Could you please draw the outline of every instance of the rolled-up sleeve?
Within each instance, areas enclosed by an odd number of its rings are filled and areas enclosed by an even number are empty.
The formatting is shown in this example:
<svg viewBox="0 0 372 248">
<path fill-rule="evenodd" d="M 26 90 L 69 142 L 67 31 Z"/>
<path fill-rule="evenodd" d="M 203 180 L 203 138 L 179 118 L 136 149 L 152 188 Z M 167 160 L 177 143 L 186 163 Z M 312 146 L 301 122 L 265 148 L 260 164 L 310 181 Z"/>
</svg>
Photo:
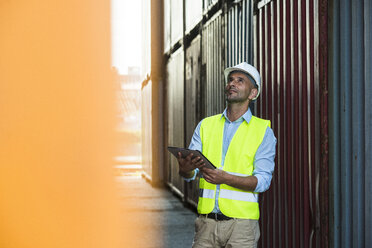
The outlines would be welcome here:
<svg viewBox="0 0 372 248">
<path fill-rule="evenodd" d="M 254 169 L 253 174 L 257 179 L 257 185 L 254 191 L 258 193 L 266 191 L 270 187 L 273 171 L 274 171 L 275 163 L 274 161 L 276 152 L 276 145 L 277 141 L 271 128 L 267 127 L 263 140 L 261 144 L 257 150 L 254 161 Z"/>
<path fill-rule="evenodd" d="M 189 146 L 188 149 L 193 150 L 197 150 L 201 152 L 202 152 L 202 142 L 200 136 L 200 132 L 201 122 L 203 121 L 200 121 L 195 129 Z M 192 178 L 184 178 L 185 181 L 189 182 L 193 180 L 195 180 L 196 177 L 199 172 L 199 170 L 198 168 L 194 170 L 194 174 Z"/>
</svg>

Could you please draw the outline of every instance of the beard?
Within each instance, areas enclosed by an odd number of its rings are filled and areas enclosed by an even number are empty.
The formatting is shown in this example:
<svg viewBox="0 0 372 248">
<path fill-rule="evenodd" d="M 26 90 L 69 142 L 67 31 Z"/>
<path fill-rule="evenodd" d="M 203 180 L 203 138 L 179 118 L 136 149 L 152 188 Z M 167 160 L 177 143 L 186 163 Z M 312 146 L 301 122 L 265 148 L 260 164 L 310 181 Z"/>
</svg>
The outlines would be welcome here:
<svg viewBox="0 0 372 248">
<path fill-rule="evenodd" d="M 242 103 L 247 101 L 249 99 L 247 98 L 230 98 L 232 99 L 227 98 L 226 101 L 229 103 Z"/>
<path fill-rule="evenodd" d="M 225 90 L 226 100 L 229 103 L 241 103 L 245 102 L 249 100 L 247 95 L 246 97 L 239 95 L 239 92 L 236 92 L 236 96 L 230 96 L 230 97 L 229 99 L 229 94 L 228 90 Z"/>
</svg>

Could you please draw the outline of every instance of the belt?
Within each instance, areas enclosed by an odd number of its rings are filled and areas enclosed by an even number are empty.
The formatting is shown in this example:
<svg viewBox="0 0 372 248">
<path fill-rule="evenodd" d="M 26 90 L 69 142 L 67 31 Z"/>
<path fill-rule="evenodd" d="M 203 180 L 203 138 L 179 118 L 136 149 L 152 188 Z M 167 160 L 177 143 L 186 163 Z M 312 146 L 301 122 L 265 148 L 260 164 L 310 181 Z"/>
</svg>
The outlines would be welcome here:
<svg viewBox="0 0 372 248">
<path fill-rule="evenodd" d="M 202 214 L 198 215 L 201 216 L 207 218 L 213 219 L 217 221 L 221 221 L 228 220 L 234 219 L 233 218 L 223 215 L 225 214 L 219 213 L 211 213 L 207 214 Z"/>
</svg>

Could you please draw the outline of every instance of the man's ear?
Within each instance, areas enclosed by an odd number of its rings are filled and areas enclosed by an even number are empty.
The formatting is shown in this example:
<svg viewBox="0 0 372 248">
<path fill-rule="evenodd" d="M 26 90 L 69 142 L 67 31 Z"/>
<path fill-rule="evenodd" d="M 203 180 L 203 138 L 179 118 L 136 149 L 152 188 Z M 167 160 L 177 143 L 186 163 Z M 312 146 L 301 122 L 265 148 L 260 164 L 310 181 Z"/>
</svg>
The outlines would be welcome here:
<svg viewBox="0 0 372 248">
<path fill-rule="evenodd" d="M 255 98 L 256 97 L 258 93 L 258 89 L 257 88 L 253 88 L 250 93 L 249 95 L 249 99 L 251 100 Z"/>
</svg>

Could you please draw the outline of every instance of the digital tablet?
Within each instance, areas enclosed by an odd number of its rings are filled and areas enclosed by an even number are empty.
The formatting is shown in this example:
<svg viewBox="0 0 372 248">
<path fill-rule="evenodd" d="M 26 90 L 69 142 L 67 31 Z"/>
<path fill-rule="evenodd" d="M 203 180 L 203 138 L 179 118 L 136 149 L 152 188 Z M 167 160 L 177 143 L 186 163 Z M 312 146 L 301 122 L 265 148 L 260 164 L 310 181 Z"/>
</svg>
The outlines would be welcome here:
<svg viewBox="0 0 372 248">
<path fill-rule="evenodd" d="M 215 169 L 217 168 L 198 150 L 191 150 L 186 148 L 174 147 L 168 147 L 168 151 L 172 153 L 177 159 L 178 155 L 178 152 L 180 152 L 183 158 L 187 157 L 191 152 L 193 154 L 192 158 L 199 157 L 203 160 L 205 164 L 204 166 L 208 168 Z"/>
</svg>

